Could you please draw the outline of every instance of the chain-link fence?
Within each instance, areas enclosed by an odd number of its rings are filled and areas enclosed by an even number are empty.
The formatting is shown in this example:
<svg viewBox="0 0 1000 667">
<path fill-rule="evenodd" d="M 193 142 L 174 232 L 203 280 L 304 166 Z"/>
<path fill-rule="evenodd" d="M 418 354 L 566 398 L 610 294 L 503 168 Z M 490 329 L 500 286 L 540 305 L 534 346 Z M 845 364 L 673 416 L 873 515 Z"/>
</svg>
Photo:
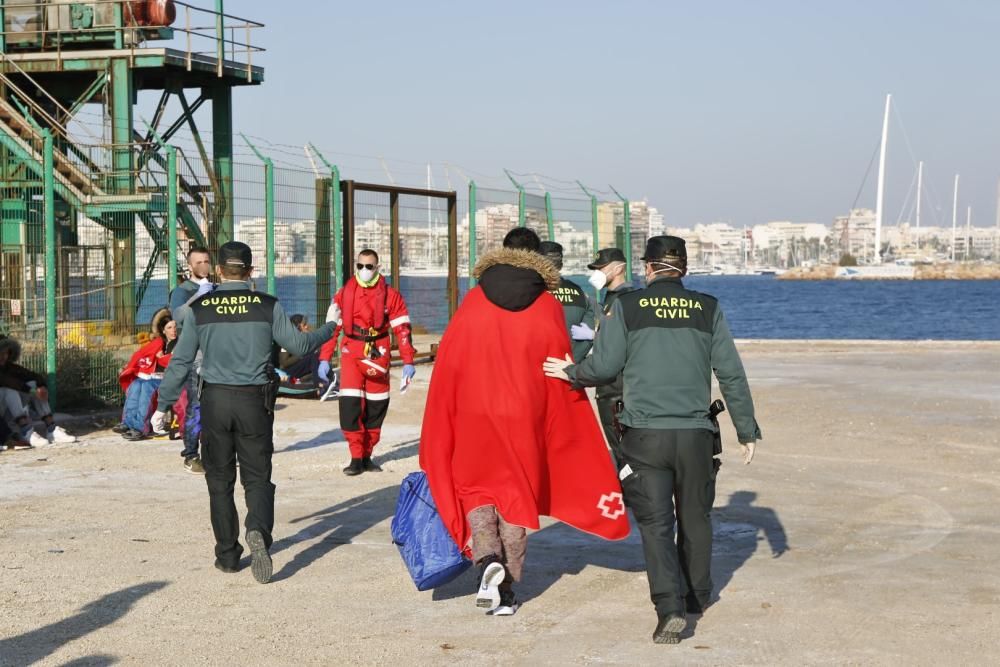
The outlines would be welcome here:
<svg viewBox="0 0 1000 667">
<path fill-rule="evenodd" d="M 21 180 L 8 176 L 0 189 L 3 228 L 0 240 L 0 309 L 4 332 L 22 339 L 25 365 L 53 377 L 61 409 L 120 402 L 117 374 L 135 349 L 149 337 L 154 313 L 168 304 L 170 288 L 186 278 L 185 252 L 203 244 L 213 252 L 228 238 L 246 242 L 255 254 L 255 288 L 275 292 L 288 314 L 301 313 L 314 323 L 321 322 L 332 294 L 353 273 L 354 255 L 364 247 L 376 249 L 386 278 L 400 289 L 409 306 L 415 332 L 441 334 L 449 318 L 449 199 L 387 186 L 381 191 L 331 177 L 339 172 L 276 166 L 261 152 L 231 164 L 228 174 L 196 150 L 177 150 L 174 164 L 165 156 L 166 146 L 136 144 L 125 149 L 109 146 L 89 149 L 77 157 L 81 168 L 90 164 L 104 191 L 125 192 L 124 196 L 76 201 L 58 177 L 58 157 L 47 178 L 37 170 L 25 169 Z M 622 201 L 468 185 L 454 199 L 459 281 L 457 299 L 471 287 L 470 268 L 483 253 L 500 246 L 508 230 L 521 224 L 564 245 L 564 274 L 582 284 L 596 248 L 623 245 L 630 224 L 632 258 L 640 256 L 649 218 L 646 207 L 632 203 L 629 220 Z M 46 238 L 46 191 L 52 195 L 53 238 Z M 1 149 L 7 175 L 16 157 Z M 50 288 L 44 267 L 51 260 L 54 266 Z M 116 170 L 115 164 L 133 165 L 126 170 Z M 350 204 L 351 220 L 344 218 Z"/>
</svg>

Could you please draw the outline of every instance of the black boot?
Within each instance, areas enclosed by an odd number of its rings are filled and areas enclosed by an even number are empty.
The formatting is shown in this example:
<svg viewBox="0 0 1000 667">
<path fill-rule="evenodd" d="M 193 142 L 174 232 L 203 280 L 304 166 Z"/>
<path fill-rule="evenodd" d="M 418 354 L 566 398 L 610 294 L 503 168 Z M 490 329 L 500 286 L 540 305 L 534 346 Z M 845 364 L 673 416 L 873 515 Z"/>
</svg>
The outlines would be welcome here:
<svg viewBox="0 0 1000 667">
<path fill-rule="evenodd" d="M 686 627 L 686 619 L 682 614 L 676 613 L 661 616 L 653 634 L 653 642 L 659 644 L 679 644 L 682 632 Z"/>
<path fill-rule="evenodd" d="M 345 475 L 352 476 L 360 475 L 364 470 L 363 464 L 361 458 L 352 458 L 350 464 L 342 470 Z"/>
<path fill-rule="evenodd" d="M 382 468 L 372 461 L 372 457 L 368 456 L 362 459 L 363 470 L 367 472 L 382 472 Z"/>
</svg>

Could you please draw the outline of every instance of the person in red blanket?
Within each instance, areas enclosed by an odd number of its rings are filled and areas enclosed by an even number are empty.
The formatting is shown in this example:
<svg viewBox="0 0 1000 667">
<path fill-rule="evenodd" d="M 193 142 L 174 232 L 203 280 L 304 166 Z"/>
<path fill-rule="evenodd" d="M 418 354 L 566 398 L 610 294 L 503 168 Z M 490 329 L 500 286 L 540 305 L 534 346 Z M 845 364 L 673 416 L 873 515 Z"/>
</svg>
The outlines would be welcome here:
<svg viewBox="0 0 1000 667">
<path fill-rule="evenodd" d="M 164 307 L 155 314 L 151 325 L 153 336 L 151 340 L 135 352 L 119 376 L 119 382 L 126 395 L 126 399 L 121 422 L 114 430 L 122 435 L 126 440 L 135 441 L 148 437 L 149 430 L 149 417 L 154 410 L 153 401 L 177 340 L 177 323 L 171 317 L 170 311 Z"/>
<path fill-rule="evenodd" d="M 562 306 L 549 291 L 560 284 L 559 270 L 538 252 L 539 237 L 529 228 L 517 228 L 506 234 L 504 248 L 484 254 L 473 271 L 480 284 L 468 292 L 444 334 L 437 353 L 424 414 L 420 444 L 420 461 L 442 520 L 455 541 L 479 566 L 481 575 L 476 604 L 494 615 L 511 615 L 518 609 L 512 583 L 521 579 L 526 543 L 526 528 L 538 529 L 540 515 L 548 515 L 583 531 L 608 539 L 624 539 L 630 532 L 620 486 L 595 414 L 585 393 L 540 374 L 537 366 L 548 356 L 565 357 L 571 350 Z"/>
<path fill-rule="evenodd" d="M 380 438 L 380 432 L 389 404 L 390 329 L 395 337 L 404 366 L 402 372 L 404 384 L 410 382 L 415 374 L 414 362 L 415 350 L 412 344 L 410 319 L 405 302 L 400 293 L 388 285 L 379 272 L 379 259 L 375 250 L 365 249 L 357 256 L 356 273 L 336 294 L 327 315 L 327 321 L 336 321 L 338 325 L 332 338 L 320 348 L 318 374 L 322 381 L 329 382 L 330 362 L 337 347 L 339 335 L 343 329 L 344 339 L 341 347 L 339 409 L 341 428 L 347 440 L 351 455 L 351 462 L 342 472 L 352 477 L 366 471 L 377 472 L 382 470 L 372 459 L 372 453 Z"/>
</svg>

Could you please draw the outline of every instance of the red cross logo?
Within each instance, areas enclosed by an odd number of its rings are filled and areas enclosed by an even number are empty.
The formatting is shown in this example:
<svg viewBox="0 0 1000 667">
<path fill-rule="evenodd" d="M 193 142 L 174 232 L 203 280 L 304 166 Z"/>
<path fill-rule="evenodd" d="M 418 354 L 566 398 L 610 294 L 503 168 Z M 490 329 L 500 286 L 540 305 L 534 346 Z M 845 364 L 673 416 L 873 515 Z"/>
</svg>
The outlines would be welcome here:
<svg viewBox="0 0 1000 667">
<path fill-rule="evenodd" d="M 613 493 L 603 495 L 597 504 L 598 509 L 600 509 L 603 516 L 614 521 L 626 513 L 621 492 L 611 492 Z"/>
</svg>

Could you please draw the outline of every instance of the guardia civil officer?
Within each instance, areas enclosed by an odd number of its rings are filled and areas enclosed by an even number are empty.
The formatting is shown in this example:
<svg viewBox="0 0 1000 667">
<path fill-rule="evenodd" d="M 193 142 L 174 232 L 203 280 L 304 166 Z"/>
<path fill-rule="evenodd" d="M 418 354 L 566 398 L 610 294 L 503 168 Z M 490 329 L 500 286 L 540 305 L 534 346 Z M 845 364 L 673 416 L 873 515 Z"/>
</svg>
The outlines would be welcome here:
<svg viewBox="0 0 1000 667">
<path fill-rule="evenodd" d="M 709 604 L 713 589 L 710 571 L 712 532 L 710 513 L 713 504 L 718 460 L 713 458 L 714 426 L 709 414 L 713 368 L 729 410 L 747 465 L 753 458 L 755 441 L 761 437 L 745 372 L 728 326 L 716 298 L 684 288 L 680 279 L 686 274 L 686 250 L 684 240 L 670 235 L 649 238 L 644 257 L 647 288 L 620 296 L 603 323 L 592 355 L 577 365 L 550 357 L 544 368 L 547 375 L 568 380 L 581 387 L 606 383 L 623 372 L 624 410 L 619 420 L 627 427 L 620 449 L 627 466 L 620 470 L 623 491 L 640 527 L 652 601 L 659 617 L 653 636 L 655 643 L 677 643 L 686 625 L 685 612 L 699 613 Z M 679 535 L 674 543 L 675 513 Z"/>
<path fill-rule="evenodd" d="M 620 295 L 636 290 L 628 279 L 626 268 L 626 257 L 620 248 L 606 248 L 599 251 L 594 261 L 586 266 L 591 272 L 588 281 L 597 291 L 606 288 L 604 300 L 601 306 L 603 317 L 597 321 L 597 331 L 600 331 L 601 319 L 608 317 L 615 302 Z M 596 401 L 599 417 L 608 443 L 618 463 L 617 453 L 619 437 L 614 424 L 615 420 L 614 413 L 616 404 L 622 400 L 623 385 L 621 374 L 613 382 L 598 386 L 596 390 Z"/>
<path fill-rule="evenodd" d="M 236 572 L 243 549 L 239 542 L 239 521 L 233 497 L 238 459 L 246 503 L 246 540 L 252 554 L 251 567 L 254 578 L 262 584 L 270 580 L 273 566 L 268 552 L 272 541 L 275 486 L 271 482 L 271 458 L 273 451 L 273 411 L 277 388 L 272 364 L 275 342 L 293 354 L 305 355 L 330 338 L 335 324 L 327 324 L 313 332 L 302 333 L 293 326 L 275 297 L 251 289 L 248 280 L 252 270 L 252 250 L 241 242 L 228 242 L 219 249 L 216 271 L 220 284 L 215 291 L 191 301 L 189 314 L 159 390 L 158 408 L 152 419 L 153 430 L 163 430 L 164 413 L 178 399 L 197 352 L 203 352 L 201 406 L 203 434 L 202 457 L 210 499 L 210 515 L 216 542 L 214 567 L 226 573 Z"/>
<path fill-rule="evenodd" d="M 561 277 L 559 286 L 550 291 L 562 305 L 570 338 L 573 360 L 578 362 L 588 355 L 593 343 L 595 316 L 592 304 L 583 289 L 565 277 Z M 561 271 L 563 264 L 563 248 L 561 244 L 549 240 L 540 243 L 539 253 L 546 257 Z"/>
</svg>

